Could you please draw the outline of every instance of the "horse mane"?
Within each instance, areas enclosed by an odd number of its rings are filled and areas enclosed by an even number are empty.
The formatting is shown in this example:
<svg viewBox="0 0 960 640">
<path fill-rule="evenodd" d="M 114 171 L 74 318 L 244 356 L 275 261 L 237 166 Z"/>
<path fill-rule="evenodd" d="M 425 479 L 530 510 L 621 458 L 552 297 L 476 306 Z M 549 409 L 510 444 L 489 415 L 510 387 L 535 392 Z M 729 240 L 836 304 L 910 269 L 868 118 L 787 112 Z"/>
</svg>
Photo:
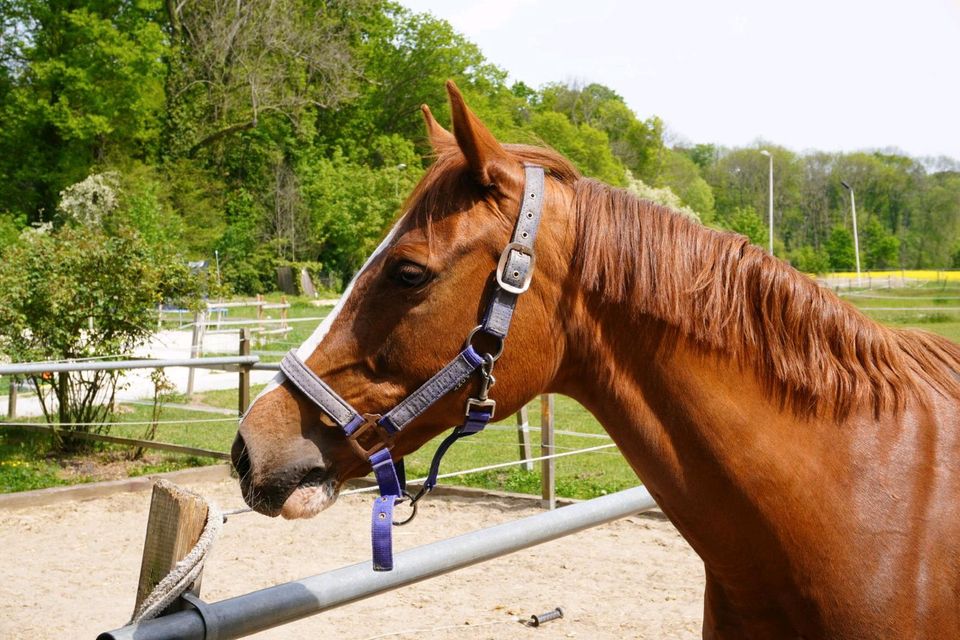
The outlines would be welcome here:
<svg viewBox="0 0 960 640">
<path fill-rule="evenodd" d="M 574 180 L 577 234 L 573 260 L 583 288 L 607 300 L 628 305 L 633 313 L 652 316 L 701 347 L 733 358 L 741 366 L 755 368 L 764 387 L 771 390 L 781 403 L 804 415 L 828 413 L 842 419 L 856 407 L 872 406 L 875 414 L 902 410 L 910 394 L 918 394 L 925 381 L 944 394 L 960 396 L 956 371 L 960 370 L 960 347 L 945 339 L 922 331 L 892 329 L 878 324 L 816 282 L 752 244 L 743 235 L 713 230 L 669 209 L 591 179 Z"/>
<path fill-rule="evenodd" d="M 573 263 L 583 289 L 606 301 L 627 305 L 634 316 L 651 316 L 699 347 L 734 360 L 739 366 L 755 370 L 762 384 L 781 403 L 801 415 L 830 414 L 841 420 L 857 407 L 871 406 L 876 415 L 902 410 L 910 396 L 918 397 L 926 384 L 946 395 L 960 398 L 960 347 L 947 339 L 921 331 L 894 329 L 880 325 L 815 281 L 757 247 L 739 234 L 714 230 L 672 210 L 595 180 L 583 178 L 570 162 L 552 149 L 523 145 L 503 145 L 518 160 L 544 167 L 551 179 L 573 189 L 575 196 L 576 236 Z M 453 199 L 467 188 L 479 189 L 473 196 L 483 198 L 482 189 L 466 177 L 464 156 L 453 146 L 439 150 L 436 159 L 405 205 L 415 224 L 426 226 L 428 238 L 434 212 L 450 210 Z"/>
</svg>

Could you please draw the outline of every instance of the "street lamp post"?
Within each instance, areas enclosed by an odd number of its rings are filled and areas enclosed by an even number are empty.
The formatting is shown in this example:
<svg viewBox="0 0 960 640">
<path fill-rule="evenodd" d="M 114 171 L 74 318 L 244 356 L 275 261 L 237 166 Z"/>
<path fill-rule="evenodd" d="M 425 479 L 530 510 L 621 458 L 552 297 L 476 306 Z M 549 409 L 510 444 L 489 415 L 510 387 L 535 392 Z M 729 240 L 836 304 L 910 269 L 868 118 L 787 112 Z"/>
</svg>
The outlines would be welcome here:
<svg viewBox="0 0 960 640">
<path fill-rule="evenodd" d="M 395 178 L 395 197 L 399 198 L 399 182 L 400 172 L 406 169 L 407 165 L 404 163 L 400 163 L 395 167 L 397 171 Z"/>
<path fill-rule="evenodd" d="M 850 192 L 851 200 L 852 219 L 853 227 L 853 233 L 855 252 L 856 267 L 858 287 L 862 286 L 858 236 L 856 211 L 855 202 L 855 193 L 853 188 L 845 181 L 841 180 L 842 186 Z"/>
<path fill-rule="evenodd" d="M 761 154 L 769 158 L 769 199 L 768 216 L 769 238 L 769 251 L 771 255 L 774 255 L 774 248 L 773 213 L 773 156 L 768 150 L 760 150 Z"/>
</svg>

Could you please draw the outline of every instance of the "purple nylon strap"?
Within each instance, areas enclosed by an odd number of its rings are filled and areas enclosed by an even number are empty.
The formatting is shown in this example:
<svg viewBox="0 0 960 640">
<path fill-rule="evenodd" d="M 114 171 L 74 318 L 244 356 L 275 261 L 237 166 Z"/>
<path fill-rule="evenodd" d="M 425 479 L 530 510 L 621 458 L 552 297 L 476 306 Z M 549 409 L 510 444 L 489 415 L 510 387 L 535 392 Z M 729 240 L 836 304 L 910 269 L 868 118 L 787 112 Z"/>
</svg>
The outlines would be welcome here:
<svg viewBox="0 0 960 640">
<path fill-rule="evenodd" d="M 378 484 L 381 495 L 375 500 L 372 511 L 372 524 L 371 529 L 373 570 L 378 571 L 389 571 L 393 569 L 392 540 L 393 512 L 396 501 L 402 496 L 402 490 L 390 452 L 385 448 L 371 455 L 369 459 Z"/>
<path fill-rule="evenodd" d="M 421 490 L 414 500 L 419 500 L 425 493 L 429 493 L 436 486 L 440 463 L 447 450 L 459 439 L 478 433 L 484 429 L 492 417 L 492 408 L 473 409 L 468 413 L 467 418 L 463 425 L 456 427 L 440 444 L 431 462 L 430 470 Z"/>
<path fill-rule="evenodd" d="M 382 417 L 378 422 L 391 433 L 399 431 L 445 395 L 463 384 L 483 362 L 482 358 L 469 343 L 461 353 L 436 374 Z"/>
</svg>

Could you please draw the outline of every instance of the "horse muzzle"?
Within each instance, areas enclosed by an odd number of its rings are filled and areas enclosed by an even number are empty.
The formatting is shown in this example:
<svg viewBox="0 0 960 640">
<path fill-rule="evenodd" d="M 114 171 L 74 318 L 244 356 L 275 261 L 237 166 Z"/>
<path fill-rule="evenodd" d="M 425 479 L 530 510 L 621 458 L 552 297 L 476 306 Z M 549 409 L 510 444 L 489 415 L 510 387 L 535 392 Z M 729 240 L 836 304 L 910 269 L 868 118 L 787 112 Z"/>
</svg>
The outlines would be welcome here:
<svg viewBox="0 0 960 640">
<path fill-rule="evenodd" d="M 316 448 L 308 441 L 303 441 L 303 446 L 291 452 L 287 447 L 284 451 L 265 454 L 250 445 L 239 431 L 231 449 L 231 460 L 238 474 L 242 494 L 246 503 L 257 512 L 273 517 L 280 515 L 289 519 L 312 517 L 334 503 L 338 494 L 336 475 L 325 463 Z"/>
</svg>

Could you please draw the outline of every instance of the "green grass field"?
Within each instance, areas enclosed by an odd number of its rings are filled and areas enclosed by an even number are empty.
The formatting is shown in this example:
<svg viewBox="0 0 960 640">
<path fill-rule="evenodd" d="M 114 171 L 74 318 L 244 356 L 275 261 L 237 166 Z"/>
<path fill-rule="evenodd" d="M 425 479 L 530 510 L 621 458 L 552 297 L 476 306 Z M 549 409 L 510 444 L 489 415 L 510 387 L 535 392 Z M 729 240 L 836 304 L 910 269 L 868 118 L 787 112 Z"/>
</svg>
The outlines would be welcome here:
<svg viewBox="0 0 960 640">
<path fill-rule="evenodd" d="M 890 326 L 919 329 L 942 335 L 956 342 L 960 342 L 960 282 L 942 279 L 938 282 L 929 282 L 906 288 L 839 291 L 841 297 L 855 305 L 873 319 Z"/>
<path fill-rule="evenodd" d="M 917 328 L 937 333 L 960 343 L 960 282 L 941 280 L 902 289 L 859 289 L 838 291 L 839 295 L 864 311 L 868 316 L 892 326 Z M 9 429 L 0 430 L 0 493 L 87 481 L 97 478 L 81 473 L 85 467 L 76 460 L 50 457 L 47 436 Z M 632 486 L 639 482 L 615 447 L 556 460 L 557 494 L 564 497 L 589 498 Z M 236 419 L 166 406 L 156 436 L 156 440 L 227 452 L 234 436 Z M 519 460 L 515 418 L 510 416 L 483 433 L 458 442 L 443 460 L 442 473 Z M 588 412 L 570 399 L 557 396 L 555 408 L 555 429 L 584 435 L 556 435 L 556 453 L 610 443 L 600 426 Z M 452 478 L 445 483 L 531 493 L 540 491 L 539 463 L 532 472 L 516 466 Z M 126 465 L 125 474 L 134 475 L 217 462 L 213 459 L 152 452 L 145 461 Z M 264 361 L 278 361 L 282 353 L 306 340 L 318 322 L 290 323 L 294 330 L 283 336 L 271 336 L 266 345 L 254 347 Z M 438 439 L 407 459 L 408 478 L 425 476 Z M 193 401 L 230 410 L 237 406 L 237 390 L 199 393 Z M 288 318 L 323 317 L 330 307 L 318 308 L 305 299 L 292 298 Z M 125 404 L 116 419 L 125 423 L 149 421 L 151 407 Z M 539 427 L 540 408 L 538 399 L 528 406 L 534 455 L 539 455 Z M 141 438 L 147 426 L 123 424 L 112 427 L 111 435 Z M 110 463 L 123 456 L 124 448 L 104 444 L 93 457 Z M 230 319 L 252 317 L 253 310 L 231 309 Z M 175 396 L 169 402 L 182 403 L 185 399 Z"/>
</svg>

